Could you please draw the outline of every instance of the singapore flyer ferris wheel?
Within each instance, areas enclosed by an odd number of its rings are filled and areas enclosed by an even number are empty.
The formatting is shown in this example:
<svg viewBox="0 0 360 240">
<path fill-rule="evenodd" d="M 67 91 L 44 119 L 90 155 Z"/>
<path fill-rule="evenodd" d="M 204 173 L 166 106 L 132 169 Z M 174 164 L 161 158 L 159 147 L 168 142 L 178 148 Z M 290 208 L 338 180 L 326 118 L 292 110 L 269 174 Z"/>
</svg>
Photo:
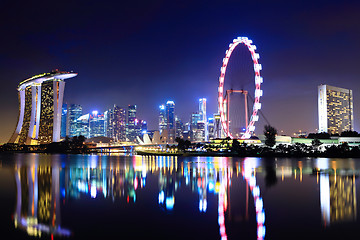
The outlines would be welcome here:
<svg viewBox="0 0 360 240">
<path fill-rule="evenodd" d="M 229 46 L 229 48 L 226 52 L 225 58 L 223 58 L 223 62 L 219 79 L 218 96 L 218 105 L 220 116 L 221 126 L 224 133 L 227 137 L 234 138 L 230 130 L 230 126 L 229 124 L 230 120 L 229 113 L 230 102 L 229 93 L 232 92 L 239 92 L 245 95 L 245 108 L 246 128 L 244 133 L 242 134 L 241 139 L 247 139 L 251 137 L 255 130 L 255 124 L 259 119 L 258 112 L 261 108 L 260 98 L 264 92 L 261 89 L 261 84 L 263 83 L 263 79 L 260 74 L 260 70 L 262 70 L 262 66 L 258 63 L 259 58 L 259 54 L 255 52 L 256 46 L 252 44 L 252 40 L 251 40 L 246 37 L 237 37 Z M 253 106 L 251 115 L 249 120 L 247 109 L 247 96 L 248 92 L 244 90 L 226 90 L 224 86 L 225 82 L 225 76 L 229 60 L 235 48 L 240 44 L 244 44 L 248 49 L 251 54 L 251 56 L 254 68 L 255 78 L 255 91 L 253 101 Z"/>
</svg>

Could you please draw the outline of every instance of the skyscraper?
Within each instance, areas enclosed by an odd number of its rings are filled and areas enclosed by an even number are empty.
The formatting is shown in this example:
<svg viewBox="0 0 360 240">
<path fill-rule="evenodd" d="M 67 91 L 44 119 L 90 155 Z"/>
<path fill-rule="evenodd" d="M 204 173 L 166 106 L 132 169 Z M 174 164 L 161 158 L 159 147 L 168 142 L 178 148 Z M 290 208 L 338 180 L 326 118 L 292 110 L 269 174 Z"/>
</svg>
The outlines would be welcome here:
<svg viewBox="0 0 360 240">
<path fill-rule="evenodd" d="M 90 138 L 95 137 L 104 136 L 106 135 L 105 130 L 105 119 L 104 114 L 100 114 L 96 111 L 93 111 L 91 115 L 90 113 L 89 125 L 90 123 Z"/>
<path fill-rule="evenodd" d="M 161 134 L 165 130 L 167 130 L 167 137 L 166 135 L 167 142 L 172 143 L 175 141 L 176 133 L 175 105 L 174 101 L 167 101 L 165 105 L 163 104 L 159 106 L 159 130 Z"/>
<path fill-rule="evenodd" d="M 190 130 L 195 131 L 197 128 L 197 122 L 200 121 L 201 121 L 201 117 L 199 113 L 195 112 L 196 113 L 192 113 L 191 116 L 191 121 Z"/>
<path fill-rule="evenodd" d="M 167 123 L 166 108 L 164 104 L 163 104 L 159 106 L 159 131 L 161 134 L 163 130 L 167 129 Z"/>
<path fill-rule="evenodd" d="M 181 120 L 182 119 L 178 118 L 178 116 L 175 116 L 175 126 L 176 132 L 175 136 L 176 138 L 179 137 L 181 138 L 182 136 L 182 134 L 184 130 L 184 125 Z"/>
<path fill-rule="evenodd" d="M 107 130 L 106 128 L 107 133 L 107 137 L 113 138 L 116 141 L 126 141 L 126 110 L 115 105 L 114 106 L 113 108 L 108 110 L 107 123 Z"/>
<path fill-rule="evenodd" d="M 67 130 L 68 128 L 67 136 L 72 137 L 81 135 L 79 130 L 80 128 L 80 126 L 78 126 L 78 122 L 77 120 L 83 115 L 82 112 L 82 106 L 77 104 L 72 104 L 68 107 L 67 126 L 68 124 Z"/>
<path fill-rule="evenodd" d="M 319 132 L 327 132 L 331 134 L 339 134 L 344 131 L 350 130 L 353 131 L 353 99 L 352 90 L 325 85 L 319 85 L 318 88 L 318 108 Z"/>
<path fill-rule="evenodd" d="M 85 137 L 86 138 L 90 138 L 90 113 L 83 115 L 79 117 L 76 121 L 76 134 L 73 136 L 79 136 L 81 135 Z"/>
<path fill-rule="evenodd" d="M 214 118 L 208 118 L 208 127 L 207 125 L 208 137 L 210 139 L 215 138 L 215 123 Z"/>
<path fill-rule="evenodd" d="M 200 121 L 202 121 L 204 125 L 204 134 L 203 132 L 204 139 L 202 140 L 208 140 L 208 134 L 207 123 L 206 106 L 206 98 L 200 98 L 199 101 L 199 107 Z"/>
<path fill-rule="evenodd" d="M 128 112 L 127 129 L 127 137 L 129 141 L 134 141 L 136 138 L 136 105 L 129 105 L 128 108 Z"/>
<path fill-rule="evenodd" d="M 194 140 L 197 141 L 205 141 L 205 130 L 206 126 L 204 122 L 202 121 L 198 121 L 197 123 L 197 127 L 195 132 L 194 133 Z"/>
<path fill-rule="evenodd" d="M 34 76 L 21 82 L 18 87 L 19 101 L 19 114 L 17 126 L 12 136 L 9 141 L 9 143 L 27 144 L 43 144 L 60 141 L 60 135 L 61 121 L 63 97 L 65 84 L 64 79 L 75 77 L 78 73 L 62 72 L 56 70 L 49 73 L 45 73 Z"/>
<path fill-rule="evenodd" d="M 167 125 L 168 135 L 168 141 L 171 143 L 173 143 L 175 139 L 175 103 L 172 101 L 167 101 L 166 106 Z"/>
<path fill-rule="evenodd" d="M 200 98 L 199 101 L 199 108 L 200 120 L 204 122 L 208 121 L 207 120 L 206 113 L 206 98 Z"/>
</svg>

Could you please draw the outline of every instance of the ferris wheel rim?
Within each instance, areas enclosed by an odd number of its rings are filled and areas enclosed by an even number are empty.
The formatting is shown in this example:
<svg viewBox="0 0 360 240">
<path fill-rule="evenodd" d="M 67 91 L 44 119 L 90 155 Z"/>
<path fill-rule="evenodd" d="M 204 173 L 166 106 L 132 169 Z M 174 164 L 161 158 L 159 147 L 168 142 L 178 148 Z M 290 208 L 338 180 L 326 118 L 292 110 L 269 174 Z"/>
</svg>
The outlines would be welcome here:
<svg viewBox="0 0 360 240">
<path fill-rule="evenodd" d="M 232 43 L 231 42 L 228 49 L 225 53 L 225 58 L 223 58 L 223 63 L 220 72 L 218 92 L 218 106 L 220 114 L 220 119 L 222 127 L 227 137 L 234 138 L 231 133 L 226 124 L 224 106 L 226 102 L 224 98 L 224 90 L 225 76 L 228 63 L 234 49 L 240 44 L 244 44 L 248 49 L 251 54 L 252 61 L 253 61 L 255 77 L 255 95 L 252 112 L 249 123 L 244 134 L 241 137 L 241 139 L 246 139 L 250 138 L 252 134 L 255 130 L 255 122 L 259 120 L 258 112 L 261 108 L 260 97 L 262 96 L 261 83 L 264 81 L 260 74 L 260 70 L 262 70 L 261 64 L 259 64 L 258 60 L 261 56 L 255 52 L 256 46 L 252 44 L 252 40 L 251 40 L 246 37 L 239 37 L 234 39 Z"/>
</svg>

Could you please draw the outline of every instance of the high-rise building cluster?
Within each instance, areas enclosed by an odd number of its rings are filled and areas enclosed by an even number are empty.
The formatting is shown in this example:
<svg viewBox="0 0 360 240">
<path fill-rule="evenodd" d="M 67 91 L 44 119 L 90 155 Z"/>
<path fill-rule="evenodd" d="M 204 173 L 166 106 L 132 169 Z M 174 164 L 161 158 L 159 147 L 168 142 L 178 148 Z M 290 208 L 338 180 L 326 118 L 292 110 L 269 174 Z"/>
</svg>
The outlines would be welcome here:
<svg viewBox="0 0 360 240">
<path fill-rule="evenodd" d="M 173 143 L 176 138 L 181 138 L 183 139 L 197 142 L 206 141 L 212 138 L 220 137 L 220 116 L 217 114 L 210 118 L 207 118 L 206 107 L 206 98 L 199 99 L 199 104 L 198 111 L 192 113 L 190 117 L 188 122 L 183 123 L 181 119 L 175 114 L 175 105 L 174 101 L 169 101 L 165 104 L 161 104 L 159 107 L 159 132 L 163 138 L 167 138 L 167 142 Z"/>
<path fill-rule="evenodd" d="M 62 113 L 61 138 L 79 136 L 81 135 L 87 138 L 104 137 L 112 138 L 112 140 L 117 142 L 126 141 L 135 141 L 136 137 L 147 132 L 147 122 L 136 117 L 136 105 L 129 105 L 127 109 L 115 105 L 111 108 L 102 113 L 93 110 L 91 113 L 84 113 L 81 105 L 75 104 L 63 104 Z"/>
</svg>

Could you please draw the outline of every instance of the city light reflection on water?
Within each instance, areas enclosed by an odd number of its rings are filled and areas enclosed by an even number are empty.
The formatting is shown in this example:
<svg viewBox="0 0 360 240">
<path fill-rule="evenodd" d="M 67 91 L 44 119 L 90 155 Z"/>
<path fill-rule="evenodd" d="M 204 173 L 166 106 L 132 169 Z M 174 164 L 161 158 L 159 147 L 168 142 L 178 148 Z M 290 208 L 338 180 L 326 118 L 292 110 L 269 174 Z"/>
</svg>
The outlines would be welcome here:
<svg viewBox="0 0 360 240">
<path fill-rule="evenodd" d="M 176 215 L 173 225 L 179 224 L 177 219 L 197 225 L 199 232 L 185 228 L 180 231 L 192 233 L 190 239 L 197 238 L 220 239 L 224 240 L 242 237 L 246 239 L 274 239 L 283 237 L 278 224 L 289 224 L 281 221 L 282 214 L 274 215 L 277 207 L 273 202 L 277 200 L 291 198 L 289 190 L 300 191 L 303 196 L 307 194 L 316 200 L 313 204 L 320 204 L 317 212 L 305 213 L 310 216 L 321 216 L 321 227 L 327 229 L 334 225 L 357 221 L 356 190 L 356 178 L 359 174 L 359 164 L 351 159 L 304 159 L 300 160 L 248 158 L 242 159 L 219 157 L 192 157 L 187 158 L 158 156 L 57 155 L 17 154 L 12 161 L 1 160 L 1 168 L 12 169 L 14 176 L 16 199 L 14 203 L 13 226 L 31 236 L 64 237 L 78 239 L 96 229 L 87 229 L 85 233 L 74 224 L 71 218 L 81 219 L 85 223 L 95 210 L 98 214 L 94 219 L 114 214 L 111 218 L 111 222 L 115 227 L 119 217 L 139 219 L 138 224 L 149 225 L 147 236 L 153 237 L 155 224 Z M 295 214 L 307 211 L 305 203 L 299 198 L 288 203 Z M 126 229 L 132 225 L 124 220 L 121 225 L 123 234 L 131 234 Z M 98 221 L 95 226 L 101 231 L 102 227 L 109 228 Z M 318 189 L 315 197 L 305 189 Z M 106 236 L 116 235 L 116 227 L 111 233 L 107 229 Z M 213 230 L 202 234 L 199 229 L 208 228 Z M 74 215 L 79 208 L 84 209 L 80 216 Z M 306 223 L 295 223 L 306 229 Z M 272 194 L 271 191 L 283 194 L 282 196 Z M 214 222 L 218 223 L 215 235 Z M 295 209 L 304 204 L 305 209 Z M 309 232 L 314 232 L 313 226 L 309 227 Z M 140 221 L 145 215 L 149 220 Z M 172 230 L 159 232 L 170 234 Z M 91 205 L 96 202 L 97 210 Z M 173 234 L 168 238 L 177 238 Z"/>
</svg>

